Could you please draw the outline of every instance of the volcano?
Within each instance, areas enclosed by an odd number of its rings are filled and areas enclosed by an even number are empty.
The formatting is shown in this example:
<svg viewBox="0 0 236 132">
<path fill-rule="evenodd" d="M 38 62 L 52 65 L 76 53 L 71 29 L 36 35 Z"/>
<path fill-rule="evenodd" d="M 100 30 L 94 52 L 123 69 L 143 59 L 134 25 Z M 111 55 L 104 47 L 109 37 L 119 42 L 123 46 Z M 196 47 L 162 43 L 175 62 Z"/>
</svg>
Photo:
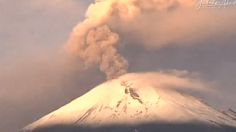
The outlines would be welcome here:
<svg viewBox="0 0 236 132">
<path fill-rule="evenodd" d="M 35 122 L 23 128 L 22 132 L 157 132 L 161 131 L 166 132 L 176 132 L 180 131 L 203 132 L 213 131 L 220 132 L 236 132 L 236 114 L 231 108 L 229 112 L 220 112 L 203 102 L 199 99 L 188 94 L 179 89 L 199 89 L 203 86 L 198 83 L 180 76 L 168 75 L 160 73 L 153 74 L 149 73 L 145 74 L 127 74 L 118 78 L 106 82 L 94 88 L 87 93 L 55 111 L 47 115 Z"/>
</svg>

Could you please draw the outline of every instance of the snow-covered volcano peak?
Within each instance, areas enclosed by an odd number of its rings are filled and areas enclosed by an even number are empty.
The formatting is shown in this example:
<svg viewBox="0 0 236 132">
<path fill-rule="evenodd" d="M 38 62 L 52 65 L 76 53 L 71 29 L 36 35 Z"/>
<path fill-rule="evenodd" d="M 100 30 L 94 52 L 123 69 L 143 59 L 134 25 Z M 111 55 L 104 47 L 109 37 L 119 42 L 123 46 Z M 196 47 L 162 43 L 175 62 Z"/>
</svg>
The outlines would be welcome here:
<svg viewBox="0 0 236 132">
<path fill-rule="evenodd" d="M 97 126 L 120 124 L 129 124 L 131 125 L 151 122 L 172 123 L 178 123 L 199 122 L 214 125 L 219 125 L 236 126 L 236 122 L 228 116 L 215 110 L 199 100 L 185 93 L 181 93 L 176 89 L 180 88 L 184 88 L 205 90 L 206 86 L 199 81 L 180 75 L 175 75 L 159 73 L 151 73 L 147 74 L 128 74 L 116 79 L 104 83 L 96 87 L 84 95 L 55 111 L 49 114 L 32 124 L 23 129 L 29 131 L 42 127 L 57 125 L 62 125 Z"/>
</svg>

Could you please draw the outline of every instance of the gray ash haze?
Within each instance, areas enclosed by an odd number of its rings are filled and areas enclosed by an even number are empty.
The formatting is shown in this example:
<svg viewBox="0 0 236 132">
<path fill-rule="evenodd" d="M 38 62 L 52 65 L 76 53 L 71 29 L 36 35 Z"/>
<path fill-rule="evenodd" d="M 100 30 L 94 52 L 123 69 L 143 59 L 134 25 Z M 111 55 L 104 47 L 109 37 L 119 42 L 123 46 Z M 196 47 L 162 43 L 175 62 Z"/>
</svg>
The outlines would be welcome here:
<svg viewBox="0 0 236 132">
<path fill-rule="evenodd" d="M 136 0 L 115 0 L 90 6 L 86 16 L 84 16 L 87 8 L 94 1 L 90 0 L 21 0 L 21 2 L 14 0 L 0 0 L 0 119 L 0 130 L 4 132 L 17 132 L 19 129 L 85 93 L 93 87 L 103 82 L 107 79 L 116 77 L 127 72 L 140 72 L 167 71 L 196 76 L 202 80 L 211 84 L 214 92 L 191 93 L 220 110 L 231 108 L 236 109 L 235 99 L 236 87 L 236 43 L 236 7 L 209 9 L 195 9 L 196 1 L 192 0 L 171 0 L 167 2 L 151 0 L 144 1 Z"/>
</svg>

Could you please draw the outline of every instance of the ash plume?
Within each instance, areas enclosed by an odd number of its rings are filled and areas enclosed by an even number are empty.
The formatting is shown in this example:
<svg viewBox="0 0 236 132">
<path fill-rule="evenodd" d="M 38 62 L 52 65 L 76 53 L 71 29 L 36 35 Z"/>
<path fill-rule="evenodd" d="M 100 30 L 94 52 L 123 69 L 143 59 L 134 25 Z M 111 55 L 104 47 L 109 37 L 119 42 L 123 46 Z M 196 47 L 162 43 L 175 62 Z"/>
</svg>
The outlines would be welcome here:
<svg viewBox="0 0 236 132">
<path fill-rule="evenodd" d="M 101 71 L 105 73 L 108 79 L 110 79 L 121 75 L 127 72 L 128 64 L 124 57 L 120 54 L 119 54 L 117 49 L 119 42 L 119 34 L 112 32 L 108 25 L 112 19 L 117 18 L 124 22 L 132 21 L 141 14 L 142 10 L 161 10 L 169 8 L 175 5 L 188 5 L 192 3 L 192 1 L 178 0 L 171 0 L 167 1 L 157 0 L 159 1 L 153 0 L 144 1 L 140 0 L 97 0 L 95 3 L 90 5 L 87 11 L 85 20 L 77 25 L 74 29 L 66 46 L 66 51 L 73 56 L 78 57 L 83 61 L 85 69 L 95 65 L 99 65 Z"/>
<path fill-rule="evenodd" d="M 79 57 L 84 63 L 84 68 L 88 68 L 94 65 L 99 65 L 101 71 L 105 73 L 108 79 L 110 79 L 121 75 L 127 72 L 128 64 L 126 60 L 118 53 L 117 46 L 119 42 L 119 35 L 111 31 L 107 24 L 111 18 L 114 13 L 115 9 L 119 9 L 113 6 L 120 3 L 121 1 L 108 0 L 106 1 L 98 1 L 97 0 L 95 4 L 91 4 L 87 11 L 86 18 L 83 22 L 78 24 L 74 29 L 72 33 L 68 43 L 66 47 L 67 52 L 73 56 Z M 127 2 L 123 1 L 121 3 L 125 3 L 124 5 L 128 7 L 132 1 Z"/>
<path fill-rule="evenodd" d="M 198 0 L 98 0 L 89 6 L 84 20 L 75 27 L 65 47 L 67 53 L 72 57 L 81 59 L 85 69 L 96 66 L 98 66 L 101 71 L 105 73 L 108 79 L 114 78 L 126 73 L 129 65 L 126 59 L 119 53 L 118 48 L 120 48 L 120 36 L 127 38 L 129 39 L 124 41 L 129 44 L 140 44 L 148 49 L 155 50 L 170 46 L 187 46 L 197 44 L 199 40 L 203 40 L 215 36 L 220 36 L 224 32 L 234 32 L 234 28 L 231 28 L 233 21 L 228 21 L 236 18 L 235 14 L 233 14 L 234 10 L 232 9 L 221 11 L 197 10 Z M 213 19 L 217 23 L 210 23 Z M 189 20 L 193 20 L 190 23 Z"/>
</svg>

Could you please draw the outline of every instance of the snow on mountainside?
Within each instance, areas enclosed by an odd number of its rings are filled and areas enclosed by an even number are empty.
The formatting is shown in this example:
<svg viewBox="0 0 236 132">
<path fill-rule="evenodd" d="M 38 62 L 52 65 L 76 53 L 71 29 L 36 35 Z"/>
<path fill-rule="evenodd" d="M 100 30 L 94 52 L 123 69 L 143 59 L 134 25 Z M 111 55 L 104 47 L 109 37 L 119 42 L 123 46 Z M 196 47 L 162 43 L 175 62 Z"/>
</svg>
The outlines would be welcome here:
<svg viewBox="0 0 236 132">
<path fill-rule="evenodd" d="M 229 111 L 223 111 L 222 113 L 236 121 L 236 112 L 234 110 L 230 109 L 227 110 Z"/>
<path fill-rule="evenodd" d="M 102 84 L 96 87 L 86 94 L 76 99 L 70 103 L 53 112 L 24 128 L 24 131 L 31 131 L 37 128 L 62 124 L 65 125 L 92 126 L 97 126 L 117 124 L 139 124 L 149 122 L 178 123 L 199 122 L 216 126 L 221 125 L 233 126 L 236 127 L 235 114 L 233 110 L 229 112 L 221 113 L 202 102 L 196 98 L 178 91 L 178 88 L 203 89 L 204 85 L 202 83 L 183 77 L 175 75 L 158 73 L 144 74 L 128 74 L 121 77 Z"/>
</svg>

